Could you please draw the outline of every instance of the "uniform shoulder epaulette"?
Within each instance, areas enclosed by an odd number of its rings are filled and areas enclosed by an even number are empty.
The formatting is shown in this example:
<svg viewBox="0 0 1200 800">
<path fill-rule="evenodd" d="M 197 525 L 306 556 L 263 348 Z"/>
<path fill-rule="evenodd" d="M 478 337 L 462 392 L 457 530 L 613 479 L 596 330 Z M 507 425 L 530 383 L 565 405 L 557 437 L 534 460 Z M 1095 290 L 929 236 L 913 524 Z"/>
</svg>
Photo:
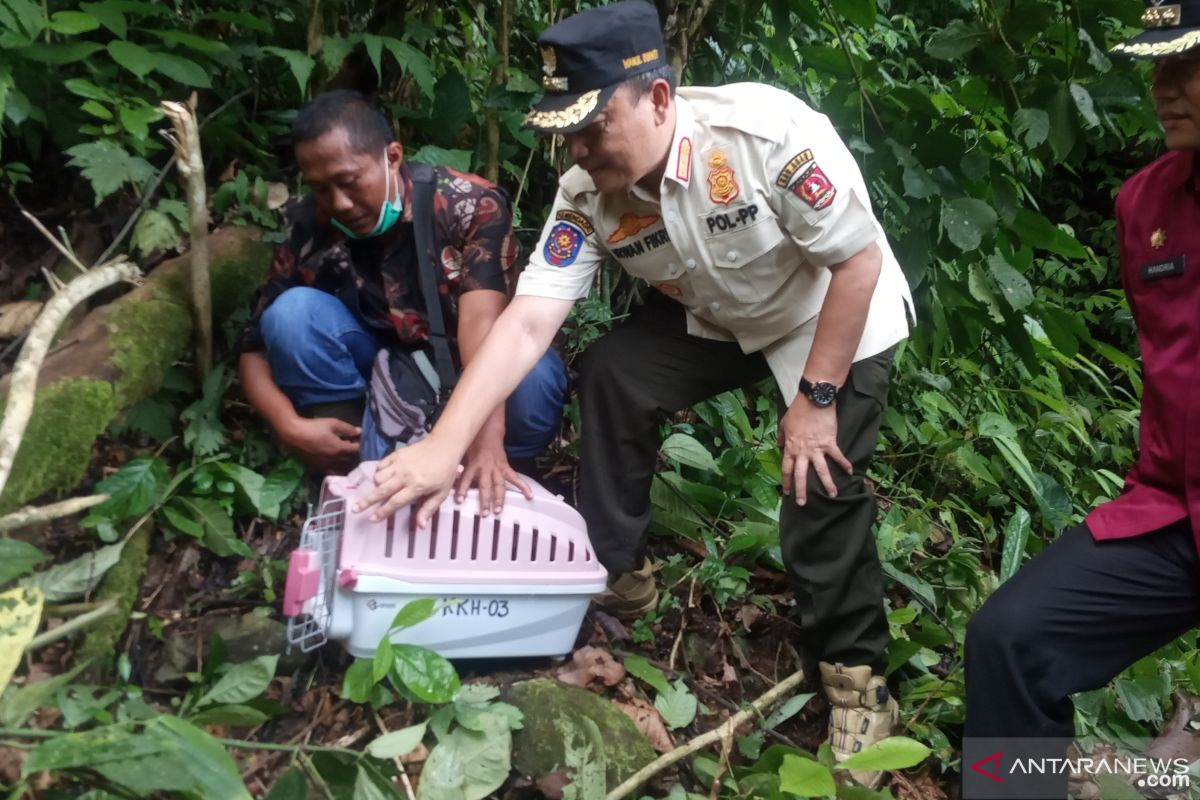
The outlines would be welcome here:
<svg viewBox="0 0 1200 800">
<path fill-rule="evenodd" d="M 796 117 L 815 113 L 808 105 L 790 93 L 765 84 L 746 82 L 714 87 L 680 87 L 679 94 L 691 104 L 697 119 L 713 126 L 733 128 L 769 141 L 778 142 L 785 138 Z"/>
</svg>

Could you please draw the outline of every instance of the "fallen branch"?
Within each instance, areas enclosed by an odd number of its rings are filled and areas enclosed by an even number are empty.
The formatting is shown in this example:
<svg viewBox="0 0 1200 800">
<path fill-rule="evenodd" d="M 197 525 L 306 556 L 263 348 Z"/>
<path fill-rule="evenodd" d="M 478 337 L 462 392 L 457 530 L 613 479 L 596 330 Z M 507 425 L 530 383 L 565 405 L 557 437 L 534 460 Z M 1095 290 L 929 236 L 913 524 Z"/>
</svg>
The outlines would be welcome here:
<svg viewBox="0 0 1200 800">
<path fill-rule="evenodd" d="M 67 637 L 100 620 L 114 612 L 118 604 L 118 600 L 114 598 L 93 610 L 75 617 L 59 626 L 36 636 L 26 645 L 25 652 L 29 653 Z"/>
<path fill-rule="evenodd" d="M 73 498 L 39 507 L 27 506 L 0 518 L 0 533 L 18 529 L 72 515 L 97 505 L 109 499 L 107 493 L 83 497 Z"/>
<path fill-rule="evenodd" d="M 190 268 L 196 361 L 198 383 L 202 383 L 212 368 L 212 309 L 207 240 L 208 226 L 207 193 L 197 123 L 192 108 L 182 103 L 163 101 L 160 106 L 173 125 L 174 134 L 164 132 L 165 137 L 172 144 L 178 157 L 177 166 L 184 185 L 189 214 L 190 244 Z"/>
<path fill-rule="evenodd" d="M 658 758 L 626 780 L 606 795 L 606 800 L 622 800 L 651 778 L 686 757 L 716 742 L 722 741 L 733 734 L 738 727 L 752 718 L 761 715 L 765 709 L 787 694 L 803 681 L 804 675 L 802 670 L 798 670 L 751 703 L 749 707 L 733 715 L 720 726 L 685 743 Z"/>
<path fill-rule="evenodd" d="M 103 289 L 122 281 L 136 282 L 141 274 L 137 266 L 127 261 L 120 261 L 93 268 L 71 281 L 67 286 L 48 301 L 31 329 L 11 374 L 9 392 L 0 431 L 0 492 L 2 492 L 10 474 L 15 456 L 32 413 L 38 374 L 57 330 L 73 308 L 88 297 Z"/>
</svg>

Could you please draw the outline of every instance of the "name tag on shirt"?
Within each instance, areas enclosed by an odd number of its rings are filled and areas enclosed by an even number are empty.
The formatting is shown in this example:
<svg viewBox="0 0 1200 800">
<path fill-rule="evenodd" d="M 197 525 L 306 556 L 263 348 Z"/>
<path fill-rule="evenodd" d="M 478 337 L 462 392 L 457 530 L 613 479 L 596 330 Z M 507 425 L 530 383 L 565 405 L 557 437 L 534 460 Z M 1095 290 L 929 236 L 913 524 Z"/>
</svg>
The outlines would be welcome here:
<svg viewBox="0 0 1200 800">
<path fill-rule="evenodd" d="M 1181 255 L 1171 259 L 1146 264 L 1141 267 L 1141 278 L 1146 281 L 1182 275 L 1185 268 L 1186 256 Z"/>
</svg>

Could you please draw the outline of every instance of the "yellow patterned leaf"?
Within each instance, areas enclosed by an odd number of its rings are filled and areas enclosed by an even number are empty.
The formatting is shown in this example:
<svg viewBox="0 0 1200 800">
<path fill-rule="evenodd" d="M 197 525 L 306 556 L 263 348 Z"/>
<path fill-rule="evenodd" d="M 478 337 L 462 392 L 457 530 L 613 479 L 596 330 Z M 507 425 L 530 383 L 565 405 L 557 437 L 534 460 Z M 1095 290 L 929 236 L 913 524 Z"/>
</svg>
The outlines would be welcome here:
<svg viewBox="0 0 1200 800">
<path fill-rule="evenodd" d="M 4 691 L 19 663 L 25 647 L 36 633 L 40 620 L 43 603 L 43 595 L 38 589 L 19 587 L 0 594 L 0 694 Z"/>
</svg>

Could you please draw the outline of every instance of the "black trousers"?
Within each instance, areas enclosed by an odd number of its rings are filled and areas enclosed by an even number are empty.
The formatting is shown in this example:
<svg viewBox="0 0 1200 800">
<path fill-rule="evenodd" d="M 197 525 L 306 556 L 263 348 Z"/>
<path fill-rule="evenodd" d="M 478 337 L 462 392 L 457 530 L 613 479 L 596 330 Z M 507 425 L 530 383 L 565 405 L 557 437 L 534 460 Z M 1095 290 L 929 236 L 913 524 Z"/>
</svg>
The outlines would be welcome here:
<svg viewBox="0 0 1200 800">
<path fill-rule="evenodd" d="M 994 737 L 1019 737 L 1031 755 L 1062 758 L 1062 752 L 1045 752 L 1046 747 L 1064 745 L 1074 735 L 1072 694 L 1101 687 L 1138 659 L 1179 637 L 1200 622 L 1200 559 L 1188 520 L 1133 538 L 1095 541 L 1084 524 L 1067 531 L 999 588 L 968 624 L 965 651 L 967 698 L 963 770 L 993 745 L 972 745 Z M 1065 797 L 1064 780 L 1054 796 Z"/>
<path fill-rule="evenodd" d="M 650 493 L 659 442 L 656 429 L 665 416 L 718 393 L 752 384 L 772 374 L 761 353 L 744 354 L 739 345 L 687 335 L 684 308 L 673 301 L 654 298 L 585 352 L 581 370 L 581 509 L 600 562 L 612 573 L 628 572 L 642 565 L 651 510 Z M 791 497 L 783 498 L 780 516 L 781 553 L 795 584 L 801 626 L 806 630 L 802 648 L 808 660 L 840 661 L 851 666 L 881 664 L 889 635 L 882 599 L 882 577 L 872 530 L 876 509 L 873 492 L 863 479 L 877 443 L 894 349 L 853 364 L 845 390 L 837 402 L 839 446 L 855 467 L 852 475 L 831 464 L 839 495 L 832 499 L 810 469 L 807 505 L 798 508 Z"/>
</svg>

